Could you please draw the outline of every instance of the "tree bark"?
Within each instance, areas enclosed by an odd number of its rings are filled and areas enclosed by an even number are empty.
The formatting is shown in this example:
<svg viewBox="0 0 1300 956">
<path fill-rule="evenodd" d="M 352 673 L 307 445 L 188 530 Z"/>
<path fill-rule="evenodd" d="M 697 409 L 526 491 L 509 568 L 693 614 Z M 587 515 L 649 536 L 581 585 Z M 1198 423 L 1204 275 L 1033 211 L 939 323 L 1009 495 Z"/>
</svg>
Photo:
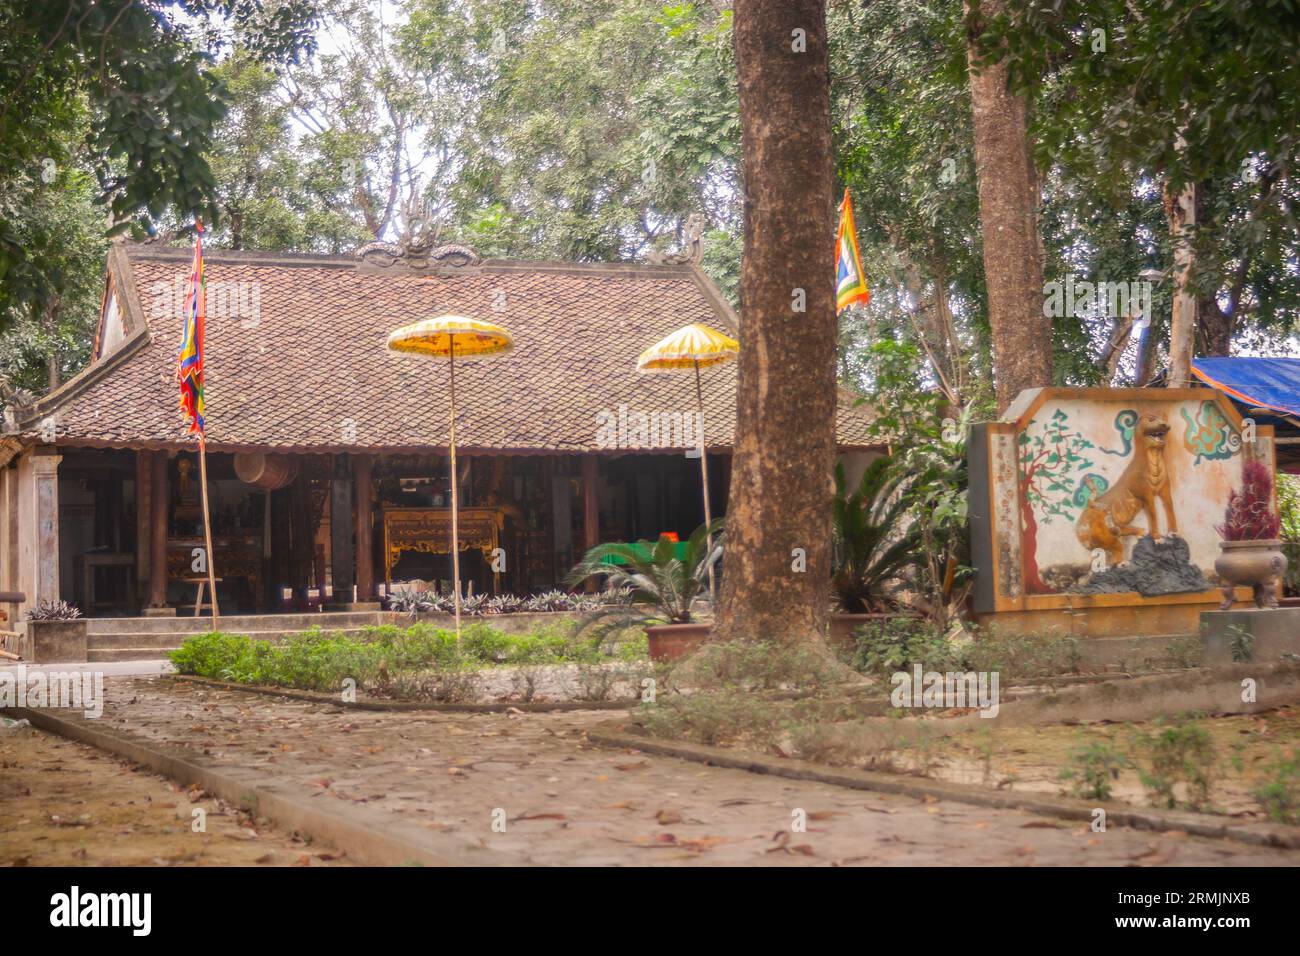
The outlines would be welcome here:
<svg viewBox="0 0 1300 956">
<path fill-rule="evenodd" d="M 1226 357 L 1231 355 L 1231 346 L 1235 328 L 1234 315 L 1220 307 L 1217 301 L 1212 297 L 1198 296 L 1197 313 L 1202 339 L 1200 352 L 1206 356 Z"/>
<path fill-rule="evenodd" d="M 50 350 L 47 355 L 47 388 L 50 393 L 61 385 L 60 361 L 57 347 L 55 343 L 59 313 L 61 309 L 61 297 L 57 294 L 52 296 L 46 307 L 44 318 L 44 326 L 50 342 Z"/>
<path fill-rule="evenodd" d="M 1172 308 L 1167 388 L 1187 388 L 1191 382 L 1191 363 L 1197 326 L 1197 296 L 1190 284 L 1194 265 L 1194 253 L 1191 242 L 1196 222 L 1196 183 L 1189 183 L 1175 195 L 1166 183 L 1164 204 L 1170 231 L 1174 259 Z"/>
<path fill-rule="evenodd" d="M 722 594 L 715 631 L 718 638 L 811 642 L 822 641 L 827 621 L 836 399 L 836 321 L 830 259 L 835 227 L 825 0 L 736 0 L 734 33 L 742 133 L 745 227 L 740 289 L 741 349 L 738 361 L 737 419 L 734 443 Z"/>
<path fill-rule="evenodd" d="M 1028 140 L 1028 104 L 1025 97 L 1009 91 L 1006 63 L 981 64 L 976 42 L 984 30 L 985 17 L 997 16 L 1006 6 L 1006 0 L 967 0 L 965 10 L 977 180 L 997 399 L 1000 412 L 1025 388 L 1052 384 L 1051 320 L 1044 315 L 1043 249 L 1039 223 L 1040 187 Z"/>
</svg>

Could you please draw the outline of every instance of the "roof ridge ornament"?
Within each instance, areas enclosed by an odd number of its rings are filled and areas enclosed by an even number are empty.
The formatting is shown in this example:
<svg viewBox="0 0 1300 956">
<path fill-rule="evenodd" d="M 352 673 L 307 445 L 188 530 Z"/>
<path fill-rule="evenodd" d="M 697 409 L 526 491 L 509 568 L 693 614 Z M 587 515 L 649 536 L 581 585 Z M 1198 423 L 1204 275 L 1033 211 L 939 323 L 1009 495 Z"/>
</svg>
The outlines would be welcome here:
<svg viewBox="0 0 1300 956">
<path fill-rule="evenodd" d="M 702 260 L 705 223 L 704 217 L 698 213 L 691 213 L 686 219 L 683 229 L 684 241 L 682 249 L 675 253 L 668 253 L 653 249 L 646 253 L 645 260 L 650 265 L 681 265 L 688 264 L 699 265 Z"/>
<path fill-rule="evenodd" d="M 390 268 L 400 263 L 410 269 L 475 266 L 482 262 L 481 257 L 471 248 L 462 244 L 446 243 L 438 245 L 417 238 L 396 242 L 380 240 L 361 245 L 353 254 L 363 264 L 385 268 Z"/>
</svg>

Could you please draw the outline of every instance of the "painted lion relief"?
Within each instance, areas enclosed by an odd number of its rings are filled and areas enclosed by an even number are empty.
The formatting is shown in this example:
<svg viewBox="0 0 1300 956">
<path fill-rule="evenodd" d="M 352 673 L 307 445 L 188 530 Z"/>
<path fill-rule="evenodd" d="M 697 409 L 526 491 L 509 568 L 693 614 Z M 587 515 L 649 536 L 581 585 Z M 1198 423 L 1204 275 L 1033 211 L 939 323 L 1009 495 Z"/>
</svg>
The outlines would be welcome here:
<svg viewBox="0 0 1300 956">
<path fill-rule="evenodd" d="M 1166 453 L 1170 425 L 1161 415 L 1148 412 L 1140 415 L 1132 434 L 1133 456 L 1114 485 L 1102 490 L 1087 480 L 1100 477 L 1088 475 L 1081 484 L 1085 504 L 1074 529 L 1079 542 L 1091 553 L 1098 549 L 1104 551 L 1109 565 L 1114 566 L 1124 562 L 1124 538 L 1149 534 L 1155 543 L 1161 540 L 1160 527 L 1157 516 L 1157 500 L 1163 506 L 1167 534 L 1177 535 L 1178 530 Z M 1146 529 L 1132 524 L 1139 514 L 1146 516 Z"/>
</svg>

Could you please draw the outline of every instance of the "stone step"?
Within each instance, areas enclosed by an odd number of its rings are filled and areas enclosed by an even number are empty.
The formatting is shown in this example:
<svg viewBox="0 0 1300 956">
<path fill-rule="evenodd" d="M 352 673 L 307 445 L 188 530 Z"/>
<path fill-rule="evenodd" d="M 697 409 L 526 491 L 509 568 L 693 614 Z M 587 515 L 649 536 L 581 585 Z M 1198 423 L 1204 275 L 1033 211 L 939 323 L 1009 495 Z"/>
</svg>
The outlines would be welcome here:
<svg viewBox="0 0 1300 956">
<path fill-rule="evenodd" d="M 87 652 L 87 663 L 104 663 L 125 661 L 152 660 L 166 659 L 173 648 L 139 647 L 101 649 L 89 648 Z"/>
<path fill-rule="evenodd" d="M 258 631 L 271 631 L 286 633 L 305 630 L 317 626 L 327 631 L 376 625 L 388 622 L 394 616 L 386 612 L 318 612 L 312 613 L 246 615 L 221 616 L 218 621 L 221 631 L 243 634 Z M 87 633 L 92 637 L 102 634 L 187 634 L 206 633 L 212 630 L 212 621 L 209 615 L 195 617 L 185 612 L 173 617 L 88 618 Z"/>
<path fill-rule="evenodd" d="M 150 648 L 167 649 L 179 647 L 191 634 L 134 632 L 89 634 L 87 638 L 88 651 L 97 650 L 104 651 L 127 648 L 146 649 Z M 293 635 L 302 633 L 301 630 L 242 630 L 235 633 L 257 640 L 279 642 Z M 330 628 L 329 633 L 358 638 L 365 630 L 361 627 Z M 202 631 L 194 633 L 207 633 Z"/>
</svg>

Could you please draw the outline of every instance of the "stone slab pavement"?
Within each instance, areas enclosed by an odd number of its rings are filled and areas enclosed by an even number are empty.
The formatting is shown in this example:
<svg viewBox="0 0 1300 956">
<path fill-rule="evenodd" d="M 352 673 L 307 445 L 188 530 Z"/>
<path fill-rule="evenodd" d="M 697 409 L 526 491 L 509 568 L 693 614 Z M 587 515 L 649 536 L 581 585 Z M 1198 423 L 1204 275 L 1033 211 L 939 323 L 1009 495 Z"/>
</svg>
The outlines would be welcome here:
<svg viewBox="0 0 1300 956">
<path fill-rule="evenodd" d="M 34 664 L 22 661 L 0 660 L 0 672 L 8 672 L 16 676 L 24 673 L 29 676 L 38 673 L 102 673 L 106 680 L 116 677 L 139 676 L 154 676 L 174 673 L 174 668 L 169 660 L 157 659 L 111 662 L 81 662 Z"/>
<path fill-rule="evenodd" d="M 344 814 L 361 805 L 427 833 L 426 847 L 452 862 L 473 865 L 1070 865 L 1300 865 L 1300 852 L 1188 836 L 1111 827 L 1107 833 L 1023 812 L 862 791 L 595 747 L 585 739 L 587 729 L 610 718 L 610 711 L 514 714 L 385 713 L 354 710 L 159 679 L 121 678 L 106 682 L 107 703 L 98 728 L 169 748 L 204 766 L 250 769 Z M 796 809 L 807 814 L 807 832 L 791 832 Z"/>
</svg>

